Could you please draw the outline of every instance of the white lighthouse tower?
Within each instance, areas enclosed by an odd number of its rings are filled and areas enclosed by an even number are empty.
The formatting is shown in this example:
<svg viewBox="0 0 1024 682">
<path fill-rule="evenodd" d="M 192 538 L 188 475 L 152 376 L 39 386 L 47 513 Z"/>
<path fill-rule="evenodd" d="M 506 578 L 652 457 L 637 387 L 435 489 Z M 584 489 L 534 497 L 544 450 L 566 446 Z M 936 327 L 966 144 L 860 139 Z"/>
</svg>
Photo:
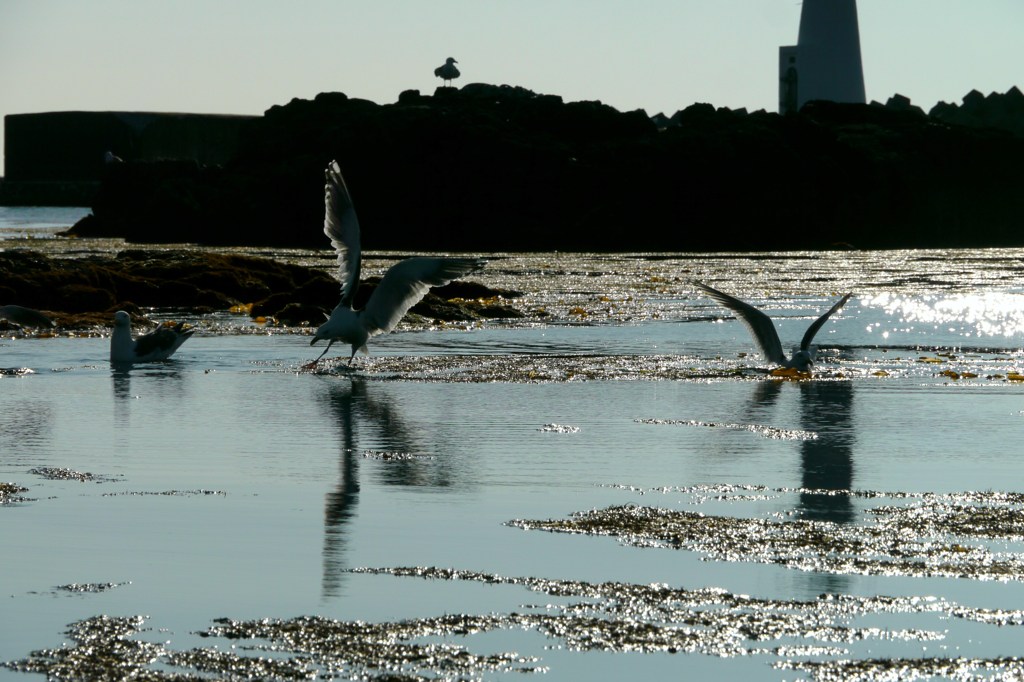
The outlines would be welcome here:
<svg viewBox="0 0 1024 682">
<path fill-rule="evenodd" d="M 812 100 L 827 100 L 836 102 L 865 103 L 866 99 L 860 47 L 856 0 L 803 0 L 797 46 L 780 46 L 779 57 L 780 97 L 780 113 L 796 112 L 805 102 Z"/>
</svg>

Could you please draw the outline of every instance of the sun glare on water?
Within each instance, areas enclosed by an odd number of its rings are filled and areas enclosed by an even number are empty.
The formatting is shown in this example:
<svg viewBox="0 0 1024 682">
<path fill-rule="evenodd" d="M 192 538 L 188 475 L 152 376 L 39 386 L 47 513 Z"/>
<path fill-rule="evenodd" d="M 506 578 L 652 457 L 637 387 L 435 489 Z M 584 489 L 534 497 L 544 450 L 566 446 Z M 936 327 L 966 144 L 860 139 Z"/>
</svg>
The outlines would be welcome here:
<svg viewBox="0 0 1024 682">
<path fill-rule="evenodd" d="M 883 310 L 897 330 L 904 331 L 911 329 L 933 327 L 948 333 L 977 338 L 1024 336 L 1024 294 L 1004 292 L 905 296 L 889 292 L 862 298 L 861 302 L 864 307 L 876 307 Z M 875 323 L 870 331 L 879 331 L 888 336 L 885 323 Z"/>
</svg>

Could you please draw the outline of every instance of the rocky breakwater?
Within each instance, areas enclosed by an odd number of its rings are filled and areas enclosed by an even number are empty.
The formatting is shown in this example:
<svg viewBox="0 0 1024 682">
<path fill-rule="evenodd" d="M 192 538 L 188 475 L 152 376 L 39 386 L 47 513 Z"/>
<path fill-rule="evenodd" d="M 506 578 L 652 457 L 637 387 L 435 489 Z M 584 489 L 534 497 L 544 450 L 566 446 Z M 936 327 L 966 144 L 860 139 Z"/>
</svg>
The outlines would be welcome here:
<svg viewBox="0 0 1024 682">
<path fill-rule="evenodd" d="M 933 116 L 896 97 L 886 105 L 843 105 L 813 101 L 796 115 L 735 111 L 697 103 L 669 117 L 618 111 L 599 102 L 563 102 L 561 98 L 512 87 L 470 83 L 461 89 L 439 88 L 432 97 L 408 90 L 393 104 L 380 105 L 333 92 L 271 108 L 248 128 L 235 156 L 223 166 L 205 167 L 189 162 L 115 164 L 104 179 L 91 215 L 74 229 L 81 234 L 125 237 L 131 241 L 322 247 L 323 168 L 337 158 L 358 206 L 366 249 L 402 249 L 422 251 L 668 251 L 818 249 L 845 246 L 869 248 L 1005 246 L 1024 243 L 1020 228 L 1024 207 L 1024 136 L 1007 126 L 989 127 L 979 108 L 998 104 L 1013 117 L 1004 101 L 1017 91 L 979 101 L 973 95 L 958 118 L 947 104 Z"/>
<path fill-rule="evenodd" d="M 137 313 L 146 308 L 171 308 L 199 314 L 234 309 L 283 326 L 316 326 L 337 303 L 340 288 L 336 280 L 320 270 L 248 256 L 209 254 L 186 251 L 161 251 L 129 250 L 113 256 L 61 259 L 30 251 L 0 251 L 0 301 L 15 303 L 47 312 L 61 328 L 74 329 L 109 326 L 113 312 L 122 309 Z M 519 293 L 492 289 L 469 279 L 433 289 L 410 313 L 430 320 L 453 321 L 522 317 L 521 313 L 508 303 Z M 379 279 L 364 280 L 357 295 L 357 308 L 364 304 Z"/>
</svg>

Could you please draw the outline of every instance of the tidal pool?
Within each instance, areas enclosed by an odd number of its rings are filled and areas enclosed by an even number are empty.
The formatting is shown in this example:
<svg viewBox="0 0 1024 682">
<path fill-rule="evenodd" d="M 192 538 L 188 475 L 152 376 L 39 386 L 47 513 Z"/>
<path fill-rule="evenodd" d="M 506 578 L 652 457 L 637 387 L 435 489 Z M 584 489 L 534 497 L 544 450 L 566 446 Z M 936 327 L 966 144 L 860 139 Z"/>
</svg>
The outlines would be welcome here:
<svg viewBox="0 0 1024 682">
<path fill-rule="evenodd" d="M 542 672 L 550 679 L 731 675 L 754 679 L 873 679 L 1023 675 L 1018 650 L 1024 620 L 1021 435 L 1024 424 L 1024 280 L 1020 250 L 713 256 L 495 254 L 480 280 L 521 291 L 526 320 L 445 326 L 410 325 L 371 344 L 371 357 L 301 370 L 317 353 L 306 332 L 263 327 L 229 314 L 186 318 L 200 329 L 170 362 L 114 371 L 105 360 L 109 341 L 101 335 L 44 338 L 8 330 L 0 340 L 0 541 L 5 558 L 0 585 L 0 677 L 134 675 L 149 679 L 303 679 L 403 675 L 413 678 L 498 679 Z M 816 379 L 798 382 L 769 376 L 743 326 L 693 290 L 695 278 L 742 297 L 775 317 L 785 346 L 798 342 L 808 322 L 848 290 L 855 298 L 820 331 Z M 73 257 L 117 244 L 57 241 L 50 248 Z M 288 252 L 277 257 L 331 265 L 321 252 Z M 393 254 L 376 254 L 367 270 L 386 267 Z"/>
</svg>

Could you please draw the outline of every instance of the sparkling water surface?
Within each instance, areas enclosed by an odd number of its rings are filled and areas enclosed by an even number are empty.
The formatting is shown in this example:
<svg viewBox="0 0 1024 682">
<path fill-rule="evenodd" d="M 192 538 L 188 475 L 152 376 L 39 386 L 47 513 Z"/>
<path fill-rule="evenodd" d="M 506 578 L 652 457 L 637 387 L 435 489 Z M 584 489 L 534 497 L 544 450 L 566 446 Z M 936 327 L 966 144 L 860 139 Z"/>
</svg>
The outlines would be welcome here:
<svg viewBox="0 0 1024 682">
<path fill-rule="evenodd" d="M 303 616 L 382 622 L 457 614 L 557 613 L 582 599 L 530 590 L 521 584 L 424 578 L 353 570 L 439 567 L 494 576 L 722 589 L 731 594 L 796 603 L 826 594 L 936 599 L 949 607 L 836 616 L 834 623 L 877 633 L 843 642 L 812 634 L 765 641 L 740 638 L 743 654 L 578 650 L 564 639 L 517 627 L 439 639 L 481 654 L 516 651 L 555 679 L 733 675 L 756 679 L 809 679 L 813 672 L 777 668 L 784 661 L 1000 657 L 1018 655 L 1022 619 L 1001 626 L 955 615 L 957 607 L 977 611 L 1024 609 L 1020 572 L 1002 578 L 855 571 L 713 555 L 713 548 L 632 545 L 627 538 L 550 532 L 511 522 L 570 519 L 574 513 L 627 505 L 702 513 L 713 517 L 826 523 L 837 532 L 873 525 L 880 508 L 921 504 L 924 494 L 943 494 L 1024 492 L 1024 383 L 1014 378 L 1024 365 L 1024 250 L 715 255 L 495 254 L 478 281 L 525 292 L 510 303 L 531 314 L 525 320 L 442 326 L 407 325 L 370 343 L 371 356 L 309 372 L 301 367 L 319 353 L 303 333 L 260 327 L 237 315 L 186 316 L 200 331 L 169 361 L 117 372 L 106 362 L 109 340 L 102 335 L 38 337 L 8 331 L 0 342 L 0 479 L 26 489 L 0 508 L 0 544 L 4 549 L 0 661 L 22 660 L 35 650 L 60 646 L 70 623 L 99 615 L 147 617 L 137 637 L 177 650 L 214 646 L 228 651 L 239 641 L 198 636 L 218 619 L 285 619 Z M 744 327 L 693 288 L 694 278 L 741 296 L 774 317 L 786 349 L 798 342 L 808 324 L 846 290 L 856 295 L 819 333 L 817 378 L 806 382 L 770 378 Z M 956 547 L 981 547 L 1011 561 L 1023 559 L 1020 532 L 1001 537 L 955 536 Z M 118 251 L 118 241 L 47 240 L 54 255 Z M 332 267 L 330 252 L 287 251 L 277 257 Z M 385 269 L 397 254 L 371 254 L 366 275 Z M 35 240 L 7 239 L 0 248 L 39 248 Z M 89 475 L 88 480 L 47 478 L 54 469 Z M 832 647 L 824 653 L 786 653 L 785 646 Z M 470 675 L 494 679 L 521 674 L 486 670 Z M 906 630 L 928 633 L 911 637 L 876 635 Z M 971 509 L 999 506 L 988 497 Z M 0 677 L 28 678 L 0 667 Z M 70 585 L 106 586 L 76 592 Z"/>
<path fill-rule="evenodd" d="M 42 206 L 16 207 L 0 206 L 0 242 L 13 239 L 50 239 L 55 237 L 57 233 L 67 229 L 91 211 L 86 207 L 54 207 Z"/>
</svg>

